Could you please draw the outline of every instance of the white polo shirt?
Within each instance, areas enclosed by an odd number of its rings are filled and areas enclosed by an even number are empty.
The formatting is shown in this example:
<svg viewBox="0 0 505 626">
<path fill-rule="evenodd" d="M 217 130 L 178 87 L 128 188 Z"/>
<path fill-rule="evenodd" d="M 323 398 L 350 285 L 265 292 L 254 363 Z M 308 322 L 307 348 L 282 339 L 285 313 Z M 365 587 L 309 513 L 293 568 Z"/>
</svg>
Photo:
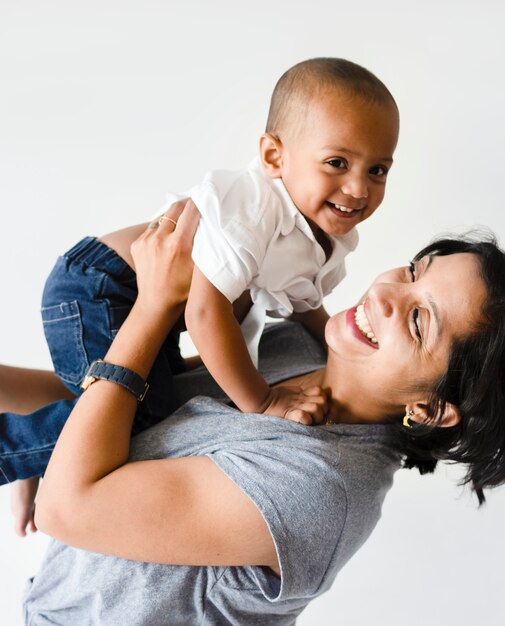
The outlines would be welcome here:
<svg viewBox="0 0 505 626">
<path fill-rule="evenodd" d="M 240 171 L 215 170 L 207 173 L 202 182 L 183 194 L 168 194 L 164 210 L 177 199 L 191 196 L 202 216 L 194 241 L 193 258 L 196 265 L 211 283 L 232 303 L 245 291 L 250 290 L 253 306 L 241 327 L 253 361 L 257 364 L 257 347 L 267 314 L 274 317 L 286 317 L 295 312 L 301 312 L 320 307 L 323 299 L 345 276 L 345 256 L 357 246 L 359 236 L 355 228 L 342 237 L 329 237 L 332 245 L 331 257 L 326 261 L 324 250 L 316 240 L 307 221 L 293 203 L 281 179 L 272 179 L 264 173 L 260 160 L 256 158 L 247 169 Z"/>
</svg>

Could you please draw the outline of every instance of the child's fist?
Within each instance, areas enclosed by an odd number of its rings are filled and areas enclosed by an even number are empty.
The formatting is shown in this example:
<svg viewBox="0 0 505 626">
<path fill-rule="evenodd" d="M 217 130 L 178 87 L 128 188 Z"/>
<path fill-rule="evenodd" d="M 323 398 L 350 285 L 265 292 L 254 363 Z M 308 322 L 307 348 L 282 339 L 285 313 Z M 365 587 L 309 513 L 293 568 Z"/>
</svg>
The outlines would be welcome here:
<svg viewBox="0 0 505 626">
<path fill-rule="evenodd" d="M 328 409 L 328 402 L 326 394 L 322 388 L 318 386 L 303 389 L 299 386 L 279 386 L 271 389 L 266 406 L 261 412 L 266 414 L 284 418 L 307 425 L 324 423 L 325 416 Z"/>
</svg>

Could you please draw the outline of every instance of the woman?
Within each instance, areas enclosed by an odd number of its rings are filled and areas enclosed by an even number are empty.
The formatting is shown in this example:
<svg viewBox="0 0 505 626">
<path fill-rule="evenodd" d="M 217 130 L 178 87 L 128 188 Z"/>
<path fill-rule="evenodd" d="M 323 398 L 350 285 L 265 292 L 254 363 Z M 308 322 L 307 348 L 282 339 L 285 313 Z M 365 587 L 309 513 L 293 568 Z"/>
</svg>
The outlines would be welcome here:
<svg viewBox="0 0 505 626">
<path fill-rule="evenodd" d="M 159 624 L 291 624 L 310 600 L 328 589 L 340 569 L 366 539 L 377 522 L 382 502 L 401 459 L 397 449 L 408 451 L 408 463 L 427 470 L 441 457 L 469 462 L 468 479 L 477 492 L 504 480 L 504 426 L 496 418 L 503 409 L 504 299 L 505 256 L 491 243 L 446 242 L 428 248 L 411 266 L 382 274 L 366 293 L 360 306 L 332 317 L 326 328 L 328 359 L 296 325 L 281 324 L 268 334 L 263 349 L 263 373 L 270 382 L 290 382 L 308 395 L 316 384 L 326 388 L 330 404 L 325 425 L 307 426 L 266 416 L 249 416 L 206 398 L 196 398 L 173 416 L 135 439 L 128 459 L 136 397 L 122 387 L 99 379 L 80 398 L 60 437 L 49 464 L 37 506 L 37 525 L 60 541 L 119 559 L 88 553 L 53 542 L 42 570 L 32 583 L 25 602 L 26 623 Z M 157 229 L 148 230 L 132 247 L 139 285 L 139 297 L 104 360 L 132 370 L 145 379 L 162 341 L 181 312 L 191 275 L 190 248 L 197 217 L 175 206 Z M 201 371 L 181 380 L 182 390 L 197 379 L 199 391 L 207 391 Z M 407 418 L 397 441 L 394 434 L 404 414 Z M 175 288 L 168 295 L 161 287 L 169 279 Z"/>
</svg>

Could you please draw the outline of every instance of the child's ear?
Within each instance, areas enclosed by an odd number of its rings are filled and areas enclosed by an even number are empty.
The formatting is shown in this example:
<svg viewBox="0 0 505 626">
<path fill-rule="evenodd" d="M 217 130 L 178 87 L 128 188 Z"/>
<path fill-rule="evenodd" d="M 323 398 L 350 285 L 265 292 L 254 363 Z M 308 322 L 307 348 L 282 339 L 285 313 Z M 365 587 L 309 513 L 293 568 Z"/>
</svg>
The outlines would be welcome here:
<svg viewBox="0 0 505 626">
<path fill-rule="evenodd" d="M 277 138 L 269 133 L 265 133 L 260 138 L 260 157 L 264 168 L 267 175 L 272 178 L 280 178 L 282 174 L 282 153 L 283 147 L 281 141 Z"/>
<path fill-rule="evenodd" d="M 438 420 L 434 423 L 434 417 L 430 413 L 428 404 L 424 402 L 417 402 L 406 406 L 406 411 L 413 413 L 408 415 L 410 420 L 420 424 L 432 425 L 436 425 L 439 427 L 451 427 L 457 425 L 461 420 L 461 414 L 459 408 L 455 405 L 449 402 L 446 403 L 441 419 L 439 415 L 435 416 Z"/>
</svg>

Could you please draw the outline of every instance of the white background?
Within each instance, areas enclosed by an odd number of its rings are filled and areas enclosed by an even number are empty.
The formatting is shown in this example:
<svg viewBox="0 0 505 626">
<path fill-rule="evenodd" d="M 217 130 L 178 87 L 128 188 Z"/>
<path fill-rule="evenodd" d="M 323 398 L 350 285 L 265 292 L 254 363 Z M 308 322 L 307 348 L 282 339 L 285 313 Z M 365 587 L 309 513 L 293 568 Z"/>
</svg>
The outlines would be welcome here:
<svg viewBox="0 0 505 626">
<path fill-rule="evenodd" d="M 38 313 L 41 288 L 56 256 L 86 234 L 99 234 L 146 219 L 163 203 L 165 189 L 185 189 L 211 168 L 242 168 L 256 152 L 257 138 L 264 127 L 270 93 L 279 75 L 296 62 L 314 56 L 343 56 L 369 67 L 389 86 L 401 110 L 401 137 L 384 204 L 370 221 L 360 228 L 361 244 L 348 263 L 349 277 L 327 302 L 331 312 L 352 304 L 378 271 L 405 262 L 436 233 L 485 224 L 501 236 L 505 225 L 503 198 L 504 170 L 505 51 L 504 47 L 505 5 L 498 0 L 398 1 L 276 1 L 187 0 L 183 2 L 89 0 L 85 2 L 0 0 L 0 260 L 2 289 L 0 339 L 2 362 L 35 367 L 50 367 Z M 312 604 L 299 620 L 299 625 L 391 626 L 502 625 L 505 490 L 493 492 L 480 512 L 469 494 L 455 486 L 458 475 L 453 468 L 443 468 L 433 477 L 421 478 L 413 472 L 401 471 L 384 507 L 383 518 L 371 539 L 344 569 L 330 592 Z M 0 623 L 10 626 L 20 625 L 20 597 L 23 580 L 37 570 L 46 540 L 39 535 L 21 541 L 12 534 L 8 510 L 8 488 L 0 489 Z"/>
</svg>

